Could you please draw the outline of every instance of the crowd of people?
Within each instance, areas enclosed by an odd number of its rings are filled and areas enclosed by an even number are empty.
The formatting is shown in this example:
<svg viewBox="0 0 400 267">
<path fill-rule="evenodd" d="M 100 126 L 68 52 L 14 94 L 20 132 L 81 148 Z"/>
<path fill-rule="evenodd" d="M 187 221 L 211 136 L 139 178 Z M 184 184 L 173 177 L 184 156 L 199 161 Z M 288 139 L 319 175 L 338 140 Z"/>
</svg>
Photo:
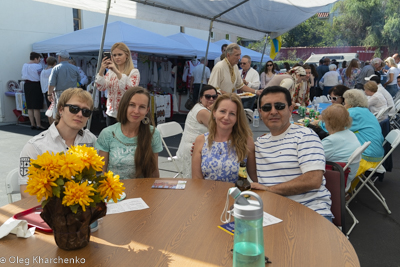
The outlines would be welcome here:
<svg viewBox="0 0 400 267">
<path fill-rule="evenodd" d="M 393 97 L 397 94 L 397 79 L 399 72 L 395 63 L 400 61 L 398 54 L 385 60 L 388 69 L 382 73 L 383 61 L 377 57 L 360 70 L 356 58 L 346 67 L 346 62 L 340 67 L 325 57 L 319 66 L 298 64 L 281 74 L 274 62 L 268 60 L 261 75 L 251 67 L 251 57 L 241 54 L 240 48 L 236 43 L 220 48 L 223 53 L 210 73 L 195 73 L 190 84 L 196 86 L 197 102 L 187 115 L 184 130 L 177 154 L 185 178 L 216 180 L 234 183 L 238 178 L 240 162 L 244 161 L 254 190 L 265 190 L 288 197 L 312 209 L 332 221 L 330 193 L 325 186 L 324 170 L 326 160 L 346 162 L 353 151 L 367 141 L 371 141 L 371 145 L 363 153 L 361 161 L 352 163 L 347 188 L 353 179 L 378 163 L 384 156 L 382 131 L 379 123 L 373 113 L 385 107 L 394 107 Z M 111 170 L 123 179 L 159 177 L 158 155 L 162 150 L 161 136 L 150 113 L 151 98 L 148 90 L 139 86 L 140 74 L 133 64 L 129 49 L 124 43 L 115 43 L 111 49 L 111 56 L 103 58 L 95 83 L 100 91 L 108 90 L 107 111 L 107 125 L 97 138 L 88 130 L 84 128 L 93 110 L 93 102 L 91 94 L 77 87 L 82 78 L 77 67 L 68 62 L 68 54 L 65 50 L 58 53 L 58 66 L 55 59 L 48 59 L 48 69 L 41 71 L 37 65 L 40 55 L 35 53 L 31 54 L 31 62 L 23 66 L 23 74 L 26 80 L 25 91 L 29 94 L 41 94 L 28 100 L 32 127 L 42 127 L 35 113 L 43 103 L 43 94 L 46 88 L 49 102 L 56 101 L 56 117 L 49 129 L 31 139 L 24 147 L 20 157 L 20 179 L 21 191 L 24 198 L 30 160 L 47 151 L 55 153 L 68 150 L 73 145 L 85 144 L 94 147 L 105 162 L 103 172 Z M 332 103 L 313 124 L 328 134 L 322 141 L 313 129 L 296 125 L 289 122 L 296 103 L 308 105 L 313 94 L 329 95 Z M 261 119 L 270 131 L 254 140 L 244 108 L 252 108 L 255 104 L 258 108 Z M 238 91 L 253 93 L 253 97 L 245 101 L 239 97 Z M 381 84 L 381 75 L 387 73 L 387 81 Z M 207 69 L 203 59 L 200 69 Z M 42 87 L 36 81 L 43 80 Z"/>
</svg>

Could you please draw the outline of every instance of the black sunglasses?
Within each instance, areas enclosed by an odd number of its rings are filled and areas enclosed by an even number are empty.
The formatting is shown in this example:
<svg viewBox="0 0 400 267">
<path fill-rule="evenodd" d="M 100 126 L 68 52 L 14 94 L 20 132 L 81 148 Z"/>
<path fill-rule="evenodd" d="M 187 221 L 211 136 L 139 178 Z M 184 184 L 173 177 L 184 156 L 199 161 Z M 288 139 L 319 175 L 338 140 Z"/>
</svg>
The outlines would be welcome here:
<svg viewBox="0 0 400 267">
<path fill-rule="evenodd" d="M 85 117 L 90 117 L 91 113 L 92 115 L 92 110 L 87 109 L 85 108 L 81 108 L 75 105 L 69 104 L 65 104 L 64 107 L 69 107 L 69 112 L 71 112 L 73 114 L 78 114 L 80 110 L 81 112 L 82 110 L 82 115 Z"/>
<path fill-rule="evenodd" d="M 271 64 L 267 64 L 267 66 L 274 66 Z"/>
<path fill-rule="evenodd" d="M 273 104 L 276 110 L 281 110 L 285 109 L 286 105 L 285 103 L 277 102 Z M 261 108 L 262 111 L 266 112 L 270 112 L 272 109 L 272 104 L 268 103 L 266 104 L 264 104 Z"/>
<path fill-rule="evenodd" d="M 208 100 L 210 100 L 212 97 L 214 100 L 217 99 L 218 95 L 211 95 L 207 94 L 203 96 Z"/>
</svg>

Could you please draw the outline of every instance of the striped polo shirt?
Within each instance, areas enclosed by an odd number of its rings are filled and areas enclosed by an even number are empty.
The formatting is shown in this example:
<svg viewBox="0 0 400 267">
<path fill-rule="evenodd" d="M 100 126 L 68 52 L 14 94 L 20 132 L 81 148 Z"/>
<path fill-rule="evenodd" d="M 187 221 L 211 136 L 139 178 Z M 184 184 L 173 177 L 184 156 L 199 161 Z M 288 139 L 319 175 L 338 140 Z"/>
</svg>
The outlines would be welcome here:
<svg viewBox="0 0 400 267">
<path fill-rule="evenodd" d="M 271 186 L 292 180 L 307 172 L 317 170 L 321 170 L 325 171 L 325 157 L 323 147 L 319 138 L 313 130 L 303 127 L 297 125 L 291 124 L 289 128 L 283 133 L 277 136 L 273 136 L 269 134 L 259 137 L 255 143 L 255 152 L 257 168 L 257 175 L 259 183 L 267 186 Z M 323 216 L 333 216 L 330 210 L 331 204 L 330 193 L 325 186 L 326 182 L 324 176 L 320 188 L 296 195 L 287 197 L 306 206 Z"/>
</svg>

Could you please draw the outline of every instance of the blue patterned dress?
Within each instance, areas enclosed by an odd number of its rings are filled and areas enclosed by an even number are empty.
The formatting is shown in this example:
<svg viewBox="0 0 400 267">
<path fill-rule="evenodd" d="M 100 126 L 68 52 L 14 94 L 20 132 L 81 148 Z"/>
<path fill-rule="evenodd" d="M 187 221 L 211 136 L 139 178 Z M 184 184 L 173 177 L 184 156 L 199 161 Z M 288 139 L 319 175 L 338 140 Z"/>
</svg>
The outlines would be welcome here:
<svg viewBox="0 0 400 267">
<path fill-rule="evenodd" d="M 202 173 L 204 178 L 210 180 L 216 180 L 235 183 L 238 178 L 239 164 L 236 152 L 234 149 L 229 147 L 230 141 L 222 142 L 213 142 L 211 148 L 208 147 L 208 139 L 209 133 L 204 133 L 205 141 L 201 152 L 202 156 L 201 167 Z"/>
</svg>

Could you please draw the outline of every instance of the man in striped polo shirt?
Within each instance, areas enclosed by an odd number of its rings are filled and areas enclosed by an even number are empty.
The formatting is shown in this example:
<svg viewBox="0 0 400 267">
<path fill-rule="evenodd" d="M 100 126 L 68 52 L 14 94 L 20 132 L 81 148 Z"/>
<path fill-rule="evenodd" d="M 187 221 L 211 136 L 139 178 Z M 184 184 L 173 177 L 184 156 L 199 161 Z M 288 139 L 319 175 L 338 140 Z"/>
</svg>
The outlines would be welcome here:
<svg viewBox="0 0 400 267">
<path fill-rule="evenodd" d="M 329 220 L 332 220 L 330 192 L 325 187 L 326 182 L 323 176 L 325 168 L 325 157 L 323 147 L 319 138 L 313 130 L 289 123 L 293 108 L 290 92 L 285 88 L 278 86 L 273 86 L 265 89 L 262 93 L 259 99 L 260 113 L 262 120 L 269 129 L 271 133 L 259 137 L 255 143 L 255 151 L 257 170 L 258 183 L 252 183 L 252 189 L 265 190 L 285 196 L 302 204 L 315 211 Z"/>
</svg>

